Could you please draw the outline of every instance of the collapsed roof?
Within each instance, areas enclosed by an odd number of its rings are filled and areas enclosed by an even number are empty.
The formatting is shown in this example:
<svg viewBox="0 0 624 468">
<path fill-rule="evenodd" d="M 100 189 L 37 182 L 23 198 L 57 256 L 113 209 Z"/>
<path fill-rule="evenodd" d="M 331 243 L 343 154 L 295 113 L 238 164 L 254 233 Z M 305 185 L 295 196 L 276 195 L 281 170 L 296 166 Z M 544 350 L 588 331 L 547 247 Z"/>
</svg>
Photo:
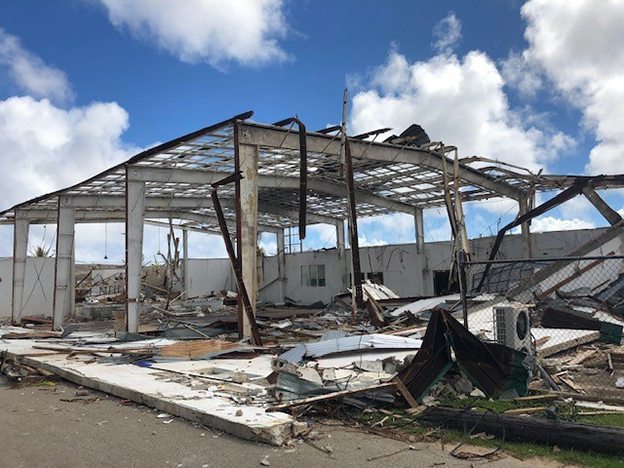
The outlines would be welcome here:
<svg viewBox="0 0 624 468">
<path fill-rule="evenodd" d="M 219 233 L 210 195 L 211 183 L 234 173 L 234 156 L 238 143 L 259 146 L 259 180 L 258 229 L 264 232 L 297 225 L 300 157 L 299 132 L 292 126 L 264 125 L 248 121 L 251 111 L 146 150 L 124 162 L 73 186 L 26 201 L 0 213 L 0 223 L 12 224 L 16 211 L 24 212 L 31 224 L 56 223 L 59 196 L 70 196 L 76 211 L 76 222 L 98 222 L 121 221 L 125 219 L 125 197 L 127 170 L 146 182 L 146 219 L 173 219 L 183 221 L 186 226 Z M 475 157 L 459 160 L 456 174 L 450 154 L 457 150 L 440 142 L 429 142 L 418 132 L 413 136 L 403 136 L 384 142 L 375 141 L 380 131 L 349 138 L 352 153 L 358 217 L 368 217 L 397 212 L 414 214 L 415 210 L 444 206 L 444 174 L 458 177 L 463 202 L 505 197 L 521 201 L 537 192 L 561 190 L 585 178 L 580 176 L 537 175 L 496 161 Z M 307 168 L 307 223 L 334 223 L 347 217 L 346 185 L 340 162 L 340 133 L 320 132 L 305 132 Z M 233 187 L 222 187 L 220 193 L 226 218 L 235 219 L 235 195 Z M 595 188 L 624 186 L 624 175 L 592 177 Z"/>
</svg>

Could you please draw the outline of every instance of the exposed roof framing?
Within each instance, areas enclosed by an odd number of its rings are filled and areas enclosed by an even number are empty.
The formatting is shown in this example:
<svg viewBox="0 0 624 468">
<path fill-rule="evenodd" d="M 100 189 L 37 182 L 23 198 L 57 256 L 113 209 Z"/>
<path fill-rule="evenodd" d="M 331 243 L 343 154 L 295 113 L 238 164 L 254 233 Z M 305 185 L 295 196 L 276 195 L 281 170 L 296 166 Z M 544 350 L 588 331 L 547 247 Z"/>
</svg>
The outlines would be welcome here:
<svg viewBox="0 0 624 468">
<path fill-rule="evenodd" d="M 146 182 L 146 219 L 170 218 L 185 221 L 200 230 L 218 231 L 210 194 L 212 182 L 234 173 L 234 125 L 239 125 L 239 144 L 244 145 L 257 145 L 259 149 L 259 230 L 269 231 L 297 224 L 300 156 L 299 132 L 291 127 L 258 124 L 245 121 L 252 113 L 247 113 L 192 133 L 142 152 L 125 162 L 76 185 L 20 204 L 0 214 L 0 223 L 11 223 L 17 209 L 24 211 L 32 223 L 55 223 L 60 195 L 76 208 L 76 222 L 103 222 L 124 219 L 126 177 Z M 453 164 L 446 154 L 455 148 L 434 144 L 418 147 L 370 141 L 360 138 L 350 138 L 358 216 L 366 217 L 396 212 L 413 213 L 418 209 L 444 206 L 443 161 L 447 158 L 446 170 L 452 172 Z M 308 178 L 307 185 L 307 218 L 309 223 L 333 223 L 347 217 L 346 185 L 340 169 L 340 136 L 316 132 L 306 132 Z M 496 164 L 476 169 L 467 164 L 479 158 L 470 158 L 459 165 L 462 200 L 470 201 L 504 197 L 521 200 L 534 190 L 540 191 L 562 189 L 574 183 L 575 177 L 522 174 Z M 234 187 L 223 186 L 219 193 L 227 220 L 235 219 Z M 601 183 L 624 185 L 624 176 L 612 176 L 595 181 L 594 188 L 601 188 Z"/>
</svg>

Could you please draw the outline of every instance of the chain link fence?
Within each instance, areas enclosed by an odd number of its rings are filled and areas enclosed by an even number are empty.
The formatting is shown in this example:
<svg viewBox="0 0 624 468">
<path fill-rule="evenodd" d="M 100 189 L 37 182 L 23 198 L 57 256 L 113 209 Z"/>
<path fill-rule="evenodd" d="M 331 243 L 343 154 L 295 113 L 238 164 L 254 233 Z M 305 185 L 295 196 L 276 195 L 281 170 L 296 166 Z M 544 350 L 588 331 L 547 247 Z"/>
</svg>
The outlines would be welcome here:
<svg viewBox="0 0 624 468">
<path fill-rule="evenodd" d="M 624 348 L 621 344 L 624 321 L 624 256 L 599 256 L 463 262 L 459 262 L 460 282 L 463 278 L 462 299 L 464 307 L 464 320 L 471 332 L 485 340 L 497 342 L 531 354 L 536 357 L 534 388 L 557 386 L 564 391 L 613 399 L 624 398 Z"/>
</svg>

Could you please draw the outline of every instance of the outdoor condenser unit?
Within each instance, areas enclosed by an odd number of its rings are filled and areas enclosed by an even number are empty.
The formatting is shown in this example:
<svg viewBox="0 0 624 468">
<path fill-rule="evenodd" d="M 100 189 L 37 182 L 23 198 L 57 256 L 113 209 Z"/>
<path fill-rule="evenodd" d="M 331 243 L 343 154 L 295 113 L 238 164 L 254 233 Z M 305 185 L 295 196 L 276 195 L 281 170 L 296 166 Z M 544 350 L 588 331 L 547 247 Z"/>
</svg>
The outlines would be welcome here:
<svg viewBox="0 0 624 468">
<path fill-rule="evenodd" d="M 531 355 L 531 341 L 530 326 L 528 310 L 524 309 L 516 309 L 512 307 L 494 307 L 494 325 L 495 341 L 509 347 L 526 353 Z"/>
</svg>

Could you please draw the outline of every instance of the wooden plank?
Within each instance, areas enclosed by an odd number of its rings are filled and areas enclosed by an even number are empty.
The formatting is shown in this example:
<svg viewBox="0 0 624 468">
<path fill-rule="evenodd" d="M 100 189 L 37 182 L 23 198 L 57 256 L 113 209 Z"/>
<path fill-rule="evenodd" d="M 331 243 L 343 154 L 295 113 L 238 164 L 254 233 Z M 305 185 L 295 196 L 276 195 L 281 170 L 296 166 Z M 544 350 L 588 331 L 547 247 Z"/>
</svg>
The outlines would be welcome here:
<svg viewBox="0 0 624 468">
<path fill-rule="evenodd" d="M 555 400 L 560 398 L 559 395 L 555 394 L 544 394 L 540 395 L 537 395 L 521 397 L 514 398 L 514 401 L 518 402 L 537 401 L 551 400 Z"/>
<path fill-rule="evenodd" d="M 265 411 L 278 411 L 296 406 L 324 401 L 342 397 L 344 396 L 367 392 L 369 391 L 380 390 L 391 392 L 396 390 L 396 385 L 394 381 L 362 388 L 341 391 L 323 395 L 302 399 L 294 400 L 280 404 L 268 407 Z"/>
<path fill-rule="evenodd" d="M 543 406 L 541 407 L 521 408 L 511 409 L 504 411 L 504 414 L 516 415 L 521 414 L 531 414 L 538 413 L 546 411 L 548 407 Z"/>
<path fill-rule="evenodd" d="M 396 385 L 398 390 L 409 404 L 411 408 L 416 408 L 420 406 L 416 400 L 413 397 L 410 392 L 401 380 L 397 376 L 392 380 Z"/>
<path fill-rule="evenodd" d="M 213 353 L 237 349 L 244 349 L 251 350 L 255 348 L 246 345 L 234 342 L 230 342 L 221 340 L 195 340 L 191 341 L 183 341 L 162 347 L 160 351 L 161 356 L 166 357 L 170 357 L 191 359 L 195 359 Z"/>
</svg>

